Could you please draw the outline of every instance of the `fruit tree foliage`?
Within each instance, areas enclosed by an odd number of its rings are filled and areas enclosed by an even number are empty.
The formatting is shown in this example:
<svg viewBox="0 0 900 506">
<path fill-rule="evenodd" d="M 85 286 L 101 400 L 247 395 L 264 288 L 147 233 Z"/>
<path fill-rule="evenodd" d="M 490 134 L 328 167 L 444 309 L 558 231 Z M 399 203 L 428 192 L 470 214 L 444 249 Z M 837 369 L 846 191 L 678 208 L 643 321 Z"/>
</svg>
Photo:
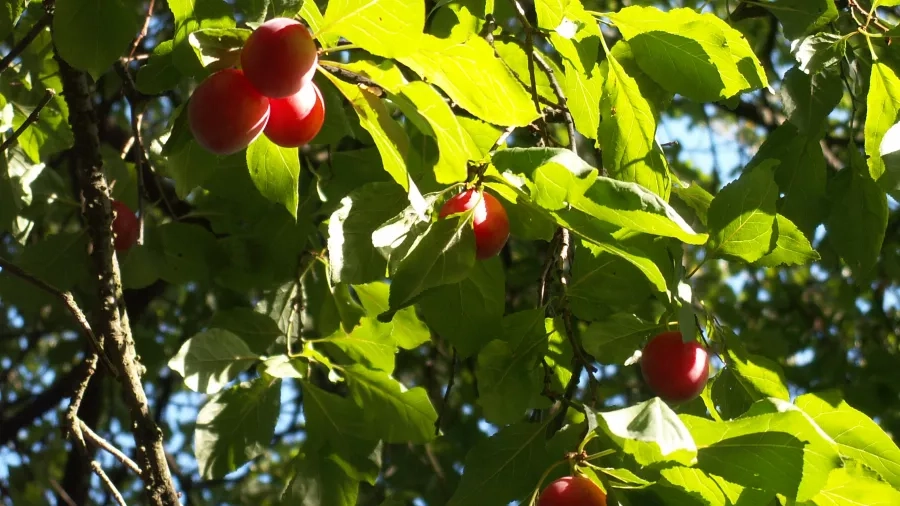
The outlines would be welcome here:
<svg viewBox="0 0 900 506">
<path fill-rule="evenodd" d="M 617 506 L 900 505 L 900 338 L 900 213 L 900 42 L 900 2 L 893 0 L 631 0 L 5 0 L 0 11 L 0 492 L 3 504 L 494 506 L 537 504 L 539 496 L 558 502 L 567 483 L 580 483 L 579 492 Z M 243 48 L 258 27 L 278 17 L 300 21 L 315 41 L 292 49 Z M 265 134 L 274 93 L 291 94 L 279 79 L 312 76 L 306 105 L 284 110 Z M 666 344 L 674 362 L 645 346 L 657 335 L 682 336 Z M 296 123 L 314 109 L 315 124 L 300 133 Z M 214 75 L 227 76 L 211 93 L 200 85 Z"/>
</svg>

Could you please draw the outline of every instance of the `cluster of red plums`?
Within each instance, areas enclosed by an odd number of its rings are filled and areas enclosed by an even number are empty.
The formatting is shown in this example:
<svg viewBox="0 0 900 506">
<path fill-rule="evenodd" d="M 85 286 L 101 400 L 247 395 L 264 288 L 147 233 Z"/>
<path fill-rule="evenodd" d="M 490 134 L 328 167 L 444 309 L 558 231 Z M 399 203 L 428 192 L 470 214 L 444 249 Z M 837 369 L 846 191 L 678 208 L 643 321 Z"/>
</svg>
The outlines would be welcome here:
<svg viewBox="0 0 900 506">
<path fill-rule="evenodd" d="M 323 127 L 325 111 L 322 93 L 312 81 L 316 71 L 318 60 L 317 49 L 309 30 L 298 21 L 287 18 L 275 18 L 260 25 L 246 40 L 240 54 L 241 69 L 229 68 L 214 73 L 205 79 L 193 92 L 188 105 L 188 121 L 195 139 L 202 147 L 218 155 L 233 154 L 245 148 L 262 133 L 277 145 L 290 148 L 303 146 L 312 140 Z"/>
</svg>

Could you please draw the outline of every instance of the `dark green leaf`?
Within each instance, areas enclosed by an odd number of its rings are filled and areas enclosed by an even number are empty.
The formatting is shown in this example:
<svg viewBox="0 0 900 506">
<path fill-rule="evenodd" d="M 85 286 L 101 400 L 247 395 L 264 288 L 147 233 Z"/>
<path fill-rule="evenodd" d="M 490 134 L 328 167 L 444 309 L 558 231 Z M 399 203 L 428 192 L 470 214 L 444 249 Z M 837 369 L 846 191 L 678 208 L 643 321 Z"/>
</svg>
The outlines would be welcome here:
<svg viewBox="0 0 900 506">
<path fill-rule="evenodd" d="M 216 312 L 209 323 L 209 327 L 227 330 L 241 338 L 256 353 L 264 354 L 268 348 L 282 333 L 275 321 L 269 316 L 256 312 L 249 308 L 236 307 L 226 310 Z"/>
<path fill-rule="evenodd" d="M 438 220 L 433 223 L 423 235 L 419 237 L 393 273 L 390 294 L 390 306 L 392 310 L 398 310 L 413 303 L 416 297 L 429 288 L 462 281 L 475 264 L 475 238 L 467 214 Z"/>
<path fill-rule="evenodd" d="M 856 276 L 867 276 L 877 263 L 887 225 L 889 211 L 885 193 L 865 172 L 864 161 L 851 159 L 851 167 L 840 172 L 829 182 L 828 195 L 831 207 L 826 222 L 830 244 L 853 270 Z"/>
<path fill-rule="evenodd" d="M 331 274 L 335 282 L 356 283 L 364 283 L 380 279 L 385 276 L 387 261 L 373 245 L 372 233 L 390 218 L 402 211 L 408 204 L 407 196 L 400 187 L 391 182 L 381 182 L 361 186 L 342 199 L 340 208 L 331 215 L 328 227 L 329 236 L 328 240 L 330 259 Z"/>
<path fill-rule="evenodd" d="M 476 262 L 468 277 L 456 283 L 440 286 L 423 293 L 419 301 L 424 320 L 432 330 L 455 346 L 460 356 L 464 358 L 471 356 L 492 340 L 501 335 L 500 322 L 505 310 L 505 273 L 498 258 L 485 261 Z"/>
<path fill-rule="evenodd" d="M 785 74 L 781 96 L 788 119 L 803 134 L 819 139 L 828 126 L 827 117 L 840 101 L 843 94 L 843 84 L 836 73 L 822 73 L 811 75 L 805 73 L 797 67 L 793 67 Z"/>
<path fill-rule="evenodd" d="M 55 45 L 61 56 L 73 67 L 87 71 L 96 79 L 110 67 L 119 57 L 124 55 L 138 28 L 136 13 L 132 6 L 120 0 L 95 0 L 87 6 L 79 0 L 56 0 L 53 21 L 53 33 Z"/>
<path fill-rule="evenodd" d="M 783 27 L 785 37 L 790 40 L 794 40 L 806 35 L 817 31 L 838 17 L 838 11 L 833 0 L 770 0 L 759 4 L 767 9 L 778 18 Z"/>
<path fill-rule="evenodd" d="M 775 183 L 773 166 L 778 162 L 765 162 L 745 173 L 737 180 L 725 186 L 712 201 L 709 212 L 710 248 L 712 255 L 737 257 L 749 262 L 753 262 L 760 259 L 774 248 L 774 227 L 778 189 Z"/>
<path fill-rule="evenodd" d="M 648 337 L 663 330 L 665 325 L 644 321 L 632 314 L 626 313 L 616 313 L 605 319 L 593 322 L 582 335 L 581 339 L 585 349 L 602 364 L 622 364 L 633 355 L 635 350 L 640 349 Z"/>
<path fill-rule="evenodd" d="M 209 394 L 217 393 L 239 374 L 260 358 L 257 354 L 253 353 L 244 341 L 230 331 L 219 329 L 211 329 L 197 334 L 185 341 L 174 357 L 168 362 L 168 366 L 182 376 L 187 386 L 197 392 Z"/>
<path fill-rule="evenodd" d="M 429 399 L 425 390 L 420 386 L 408 390 L 400 383 L 385 373 L 373 371 L 357 365 L 344 368 L 350 393 L 356 404 L 364 410 L 363 420 L 367 429 L 359 434 L 382 439 L 387 443 L 410 443 L 421 444 L 434 439 L 434 424 L 437 418 L 437 414 Z"/>
<path fill-rule="evenodd" d="M 213 396 L 199 411 L 194 437 L 194 450 L 198 462 L 200 475 L 206 479 L 222 478 L 246 462 L 267 450 L 273 435 L 280 408 L 281 380 L 260 378 L 253 381 L 240 383 Z"/>
</svg>

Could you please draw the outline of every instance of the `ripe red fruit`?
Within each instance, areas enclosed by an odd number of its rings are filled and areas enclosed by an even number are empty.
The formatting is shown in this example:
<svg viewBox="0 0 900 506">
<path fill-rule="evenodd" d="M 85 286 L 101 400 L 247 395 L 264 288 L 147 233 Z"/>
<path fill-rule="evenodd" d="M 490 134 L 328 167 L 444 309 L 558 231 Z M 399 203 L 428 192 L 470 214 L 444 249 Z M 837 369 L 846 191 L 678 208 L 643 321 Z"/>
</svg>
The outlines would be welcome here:
<svg viewBox="0 0 900 506">
<path fill-rule="evenodd" d="M 467 211 L 475 207 L 473 218 L 473 227 L 476 244 L 476 258 L 480 260 L 489 258 L 498 254 L 508 240 L 509 234 L 509 222 L 507 214 L 501 203 L 491 195 L 471 188 L 449 199 L 442 207 L 439 214 L 440 218 Z"/>
<path fill-rule="evenodd" d="M 582 476 L 570 476 L 556 480 L 543 490 L 539 498 L 538 506 L 607 506 L 606 494 L 595 484 L 587 478 Z"/>
<path fill-rule="evenodd" d="M 281 99 L 270 99 L 270 116 L 264 132 L 269 139 L 276 144 L 285 147 L 299 147 L 305 145 L 315 137 L 323 126 L 325 115 L 324 101 L 320 91 L 315 84 L 311 83 L 302 88 L 299 92 L 287 98 Z"/>
<path fill-rule="evenodd" d="M 307 28 L 298 21 L 287 18 L 275 18 L 262 24 L 249 36 L 243 47 L 241 54 L 241 66 L 248 79 L 262 94 L 270 98 L 285 98 L 295 94 L 305 85 L 311 82 L 316 69 L 318 58 L 316 46 Z"/>
<path fill-rule="evenodd" d="M 189 125 L 197 142 L 206 149 L 215 154 L 224 155 L 235 153 L 247 147 L 264 129 L 270 115 L 268 99 L 262 95 L 253 87 L 240 70 L 232 69 L 225 69 L 211 75 L 200 84 L 193 93 L 188 104 Z"/>
<path fill-rule="evenodd" d="M 694 399 L 703 391 L 709 376 L 709 361 L 708 352 L 697 341 L 683 342 L 682 333 L 678 331 L 669 331 L 655 337 L 643 349 L 640 364 L 643 377 L 651 389 L 663 400 L 676 403 L 684 402 Z"/>
<path fill-rule="evenodd" d="M 140 233 L 138 220 L 135 214 L 127 205 L 120 201 L 112 199 L 111 203 L 114 214 L 114 219 L 112 225 L 112 229 L 114 241 L 114 247 L 117 252 L 122 252 L 131 248 L 137 241 Z"/>
</svg>

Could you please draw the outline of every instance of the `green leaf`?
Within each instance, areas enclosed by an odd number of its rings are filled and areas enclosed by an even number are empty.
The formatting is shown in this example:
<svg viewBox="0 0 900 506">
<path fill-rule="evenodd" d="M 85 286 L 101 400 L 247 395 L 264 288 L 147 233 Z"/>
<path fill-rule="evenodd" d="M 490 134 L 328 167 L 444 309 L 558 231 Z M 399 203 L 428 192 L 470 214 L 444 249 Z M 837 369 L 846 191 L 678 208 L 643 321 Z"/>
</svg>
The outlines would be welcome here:
<svg viewBox="0 0 900 506">
<path fill-rule="evenodd" d="M 530 87 L 530 77 L 528 69 L 528 58 L 523 47 L 518 43 L 495 40 L 493 45 L 498 55 L 514 74 L 523 82 L 528 82 Z M 538 70 L 535 73 L 536 86 L 540 97 L 550 103 L 558 105 L 558 99 L 546 73 Z M 562 75 L 562 71 L 550 57 L 540 52 L 540 55 L 550 67 L 553 71 L 554 75 L 558 77 Z M 539 51 L 536 47 L 534 51 Z"/>
<path fill-rule="evenodd" d="M 776 244 L 774 249 L 759 260 L 757 264 L 762 266 L 773 267 L 781 265 L 802 265 L 819 260 L 820 256 L 812 247 L 809 241 L 793 222 L 782 215 L 778 214 L 775 222 Z"/>
<path fill-rule="evenodd" d="M 361 435 L 383 439 L 385 443 L 405 443 L 422 444 L 434 439 L 434 425 L 437 418 L 437 413 L 432 405 L 424 388 L 416 387 L 408 390 L 400 383 L 385 373 L 373 371 L 357 365 L 344 368 L 350 394 L 355 402 L 364 412 L 363 419 L 366 429 Z"/>
<path fill-rule="evenodd" d="M 685 187 L 676 186 L 671 189 L 682 201 L 695 211 L 697 217 L 705 227 L 708 223 L 708 216 L 709 208 L 713 200 L 713 196 L 701 186 L 695 183 Z"/>
<path fill-rule="evenodd" d="M 259 369 L 259 374 L 281 379 L 288 378 L 303 379 L 308 373 L 308 364 L 301 359 L 293 359 L 285 354 L 272 356 L 268 358 L 261 363 Z"/>
<path fill-rule="evenodd" d="M 846 39 L 838 34 L 821 32 L 800 39 L 792 43 L 791 51 L 801 70 L 808 73 L 815 73 L 835 65 L 844 57 L 847 46 Z"/>
<path fill-rule="evenodd" d="M 249 308 L 236 307 L 214 313 L 207 327 L 226 330 L 241 338 L 255 353 L 264 354 L 268 348 L 272 344 L 283 334 L 274 320 L 269 316 L 256 312 Z"/>
<path fill-rule="evenodd" d="M 665 325 L 644 321 L 633 314 L 625 313 L 616 313 L 602 320 L 593 322 L 581 336 L 582 343 L 586 351 L 603 364 L 622 364 L 633 355 L 635 350 L 640 349 L 648 337 L 663 330 Z"/>
<path fill-rule="evenodd" d="M 188 36 L 188 40 L 202 66 L 215 69 L 227 68 L 240 63 L 240 51 L 253 30 L 238 28 L 207 28 L 194 31 Z"/>
<path fill-rule="evenodd" d="M 699 450 L 697 456 L 697 467 L 739 485 L 773 491 L 799 501 L 808 500 L 819 491 L 824 484 L 830 471 L 841 464 L 837 453 L 817 431 L 813 424 L 799 411 L 772 412 L 771 403 L 761 400 L 760 409 L 763 413 L 726 422 L 715 422 L 690 415 L 681 415 L 682 420 L 689 427 Z"/>
<path fill-rule="evenodd" d="M 783 27 L 785 37 L 789 40 L 794 40 L 808 34 L 816 32 L 838 17 L 838 11 L 833 0 L 771 0 L 757 4 L 767 9 L 778 18 Z"/>
<path fill-rule="evenodd" d="M 242 372 L 259 359 L 259 355 L 253 353 L 244 341 L 230 331 L 219 329 L 210 329 L 193 336 L 183 343 L 176 355 L 168 363 L 169 367 L 180 374 L 189 388 L 197 392 L 209 394 L 217 393 Z"/>
<path fill-rule="evenodd" d="M 53 36 L 56 48 L 63 59 L 75 68 L 87 71 L 96 79 L 108 69 L 119 57 L 124 55 L 138 30 L 138 24 L 134 9 L 121 0 L 96 0 L 86 3 L 76 0 L 56 0 L 53 21 Z"/>
<path fill-rule="evenodd" d="M 749 170 L 770 160 L 776 160 L 780 162 L 775 169 L 775 179 L 780 191 L 784 196 L 780 199 L 778 211 L 793 222 L 809 238 L 813 237 L 814 230 L 823 220 L 827 212 L 828 204 L 826 200 L 827 168 L 819 137 L 801 134 L 792 123 L 785 122 L 769 135 L 744 171 Z"/>
<path fill-rule="evenodd" d="M 543 308 L 506 315 L 503 320 L 503 338 L 491 341 L 478 355 L 476 373 L 479 383 L 479 397 L 478 404 L 482 406 L 485 419 L 494 424 L 503 425 L 513 423 L 521 419 L 528 408 L 533 406 L 535 397 L 540 396 L 543 386 L 543 369 L 539 363 L 548 347 L 548 334 L 545 325 Z"/>
<path fill-rule="evenodd" d="M 26 0 L 10 0 L 1 5 L 0 6 L 0 40 L 5 40 L 9 34 L 13 32 L 16 22 L 24 11 L 26 4 Z"/>
<path fill-rule="evenodd" d="M 211 260 L 215 253 L 215 238 L 211 232 L 198 225 L 182 222 L 169 222 L 157 228 L 159 236 L 158 252 L 163 260 L 160 265 L 159 277 L 171 283 L 185 283 L 191 281 L 202 281 L 208 278 Z"/>
<path fill-rule="evenodd" d="M 648 465 L 658 462 L 673 461 L 688 465 L 693 462 L 697 454 L 697 447 L 689 431 L 675 413 L 658 396 L 652 399 L 621 410 L 597 413 L 602 421 L 600 428 L 610 436 L 627 453 L 631 454 L 640 465 Z"/>
<path fill-rule="evenodd" d="M 255 185 L 262 195 L 273 202 L 284 206 L 291 215 L 296 219 L 299 202 L 299 182 L 300 168 L 298 148 L 284 148 L 273 143 L 265 135 L 261 135 L 247 148 L 246 157 L 251 177 Z"/>
<path fill-rule="evenodd" d="M 336 463 L 319 455 L 306 453 L 297 456 L 292 465 L 293 475 L 282 497 L 282 504 L 289 504 L 299 506 L 356 506 L 358 497 L 359 481 L 351 477 Z"/>
<path fill-rule="evenodd" d="M 700 102 L 713 101 L 734 96 L 742 92 L 767 86 L 765 73 L 749 44 L 742 34 L 711 13 L 700 14 L 690 8 L 679 8 L 664 12 L 654 7 L 631 6 L 609 16 L 631 46 L 640 68 L 667 90 Z"/>
<path fill-rule="evenodd" d="M 144 65 L 140 67 L 136 74 L 135 85 L 138 91 L 148 95 L 157 94 L 174 88 L 181 82 L 182 74 L 174 64 L 172 53 L 174 45 L 172 40 L 167 40 L 156 46 Z"/>
<path fill-rule="evenodd" d="M 880 61 L 873 62 L 869 84 L 869 89 L 866 102 L 867 110 L 864 132 L 865 140 L 865 151 L 869 154 L 868 161 L 869 172 L 872 178 L 885 190 L 893 189 L 900 180 L 900 174 L 893 172 L 887 171 L 882 157 L 876 155 L 886 133 L 900 118 L 900 80 L 892 67 Z"/>
<path fill-rule="evenodd" d="M 729 329 L 716 327 L 716 335 L 721 337 L 726 347 L 724 361 L 732 371 L 742 394 L 749 399 L 750 403 L 769 397 L 786 400 L 790 397 L 783 371 L 777 363 L 765 357 L 747 352 L 740 339 Z"/>
<path fill-rule="evenodd" d="M 702 501 L 707 505 L 723 505 L 730 504 L 724 493 L 713 478 L 699 469 L 679 466 L 663 469 L 660 472 L 663 484 L 668 487 L 673 487 L 684 491 L 688 493 L 693 497 Z"/>
<path fill-rule="evenodd" d="M 498 258 L 476 262 L 466 278 L 456 283 L 439 286 L 423 293 L 418 304 L 421 308 L 424 321 L 436 333 L 456 347 L 460 358 L 466 358 L 474 354 L 489 342 L 501 334 L 500 322 L 505 310 L 505 272 Z"/>
<path fill-rule="evenodd" d="M 244 382 L 216 394 L 198 412 L 194 438 L 194 450 L 198 463 L 200 475 L 205 479 L 222 478 L 251 459 L 265 452 L 269 447 L 274 431 L 280 408 L 281 380 L 261 378 L 252 381 Z"/>
<path fill-rule="evenodd" d="M 406 190 L 410 190 L 410 183 L 405 160 L 409 149 L 409 140 L 406 133 L 398 122 L 392 118 L 387 108 L 381 99 L 366 89 L 344 82 L 327 72 L 323 72 L 349 101 L 359 117 L 360 124 L 372 137 L 381 155 L 385 170 L 390 174 L 392 178 Z"/>
<path fill-rule="evenodd" d="M 796 399 L 795 404 L 814 420 L 817 425 L 834 440 L 841 456 L 858 460 L 872 469 L 895 488 L 900 488 L 900 450 L 895 442 L 884 431 L 879 425 L 863 413 L 848 405 L 835 390 L 814 394 L 805 394 Z"/>
<path fill-rule="evenodd" d="M 623 311 L 634 311 L 639 304 L 651 298 L 652 294 L 649 286 L 643 281 L 645 274 L 627 260 L 603 248 L 587 245 L 583 248 L 577 248 L 572 268 L 572 279 L 568 291 L 568 296 L 573 313 L 581 319 L 596 320 L 605 318 L 617 309 Z"/>
<path fill-rule="evenodd" d="M 538 115 L 534 108 L 529 94 L 510 72 L 485 40 L 479 37 L 472 37 L 463 42 L 441 39 L 425 34 L 418 42 L 418 49 L 413 53 L 399 57 L 398 60 L 424 79 L 438 86 L 456 103 L 477 117 L 491 123 L 506 126 L 523 126 L 532 122 Z M 478 79 L 474 81 L 471 77 L 477 75 Z"/>
<path fill-rule="evenodd" d="M 360 481 L 366 481 L 373 485 L 380 473 L 380 441 L 367 441 L 360 438 L 369 431 L 364 424 L 364 414 L 361 408 L 348 399 L 325 391 L 303 380 L 304 410 L 308 431 L 312 436 L 310 443 L 324 452 L 329 452 L 328 458 L 335 462 L 351 476 Z"/>
<path fill-rule="evenodd" d="M 890 506 L 900 503 L 900 491 L 883 482 L 864 476 L 853 475 L 845 469 L 836 469 L 831 472 L 827 482 L 819 494 L 811 499 L 816 506 L 855 506 L 859 505 L 872 506 Z"/>
<path fill-rule="evenodd" d="M 695 232 L 679 214 L 662 198 L 636 183 L 623 182 L 600 176 L 582 197 L 571 203 L 574 208 L 603 221 L 638 232 L 661 236 L 677 238 L 686 243 L 700 245 L 707 241 L 707 234 Z"/>
<path fill-rule="evenodd" d="M 464 280 L 475 263 L 475 238 L 467 214 L 438 220 L 433 223 L 423 235 L 417 237 L 407 254 L 399 263 L 391 276 L 390 303 L 391 310 L 398 310 L 413 303 L 416 297 L 427 289 L 446 284 L 454 283 Z"/>
<path fill-rule="evenodd" d="M 778 197 L 778 188 L 775 183 L 773 166 L 778 162 L 770 161 L 762 163 L 723 188 L 712 201 L 709 212 L 710 245 L 711 255 L 737 257 L 749 262 L 757 261 L 773 249 L 774 229 L 776 201 Z"/>
<path fill-rule="evenodd" d="M 821 73 L 810 75 L 805 73 L 797 67 L 793 67 L 785 74 L 781 96 L 788 119 L 803 134 L 816 138 L 821 138 L 828 125 L 827 119 L 832 110 L 837 106 L 843 95 L 843 84 L 836 73 Z"/>
<path fill-rule="evenodd" d="M 390 323 L 386 324 L 390 329 L 390 335 L 393 341 L 400 347 L 406 349 L 414 349 L 432 339 L 429 329 L 421 322 L 416 314 L 415 308 L 409 307 L 396 312 Z M 375 317 L 389 309 L 389 285 L 384 282 L 376 282 L 363 285 L 354 285 L 353 289 L 359 298 L 369 317 Z"/>
<path fill-rule="evenodd" d="M 548 442 L 546 438 L 546 429 L 554 417 L 545 417 L 543 423 L 530 423 L 522 422 L 505 427 L 489 438 L 476 443 L 467 454 L 464 463 L 464 472 L 447 506 L 466 506 L 478 504 L 507 504 L 514 500 L 523 498 L 532 491 L 549 463 L 559 459 L 563 452 L 572 450 L 566 444 L 564 431 Z"/>
<path fill-rule="evenodd" d="M 425 3 L 421 0 L 334 0 L 329 2 L 324 17 L 323 26 L 318 29 L 315 37 L 323 35 L 341 36 L 372 53 L 387 58 L 398 58 L 414 52 L 420 45 L 425 22 Z"/>
<path fill-rule="evenodd" d="M 826 220 L 826 225 L 830 244 L 851 268 L 856 276 L 866 276 L 877 264 L 887 225 L 889 212 L 885 193 L 865 172 L 864 162 L 851 155 L 851 167 L 841 171 L 829 182 L 828 189 L 830 212 Z"/>
<path fill-rule="evenodd" d="M 408 199 L 403 190 L 391 182 L 375 182 L 358 187 L 341 200 L 341 205 L 330 217 L 328 227 L 328 241 L 331 275 L 334 282 L 357 283 L 364 283 L 384 278 L 387 261 L 373 245 L 372 233 L 386 221 L 400 212 L 408 205 Z"/>
<path fill-rule="evenodd" d="M 302 5 L 299 10 L 299 15 L 307 24 L 313 33 L 318 33 L 317 39 L 323 47 L 328 48 L 336 46 L 340 39 L 339 34 L 329 33 L 321 33 L 321 30 L 324 26 L 325 20 L 315 0 L 302 0 Z M 282 8 L 280 13 L 277 8 L 274 16 L 279 16 L 292 15 L 297 13 L 296 9 L 289 10 Z M 293 3 L 298 0 L 282 0 L 286 3 Z"/>
<path fill-rule="evenodd" d="M 433 87 L 421 81 L 416 81 L 402 87 L 402 96 L 410 101 L 414 106 L 414 111 L 426 120 L 431 129 L 422 133 L 433 136 L 437 141 L 439 156 L 434 168 L 435 176 L 438 183 L 447 184 L 465 181 L 468 174 L 467 161 L 480 158 L 480 152 L 475 142 L 460 124 L 450 107 Z"/>
<path fill-rule="evenodd" d="M 177 151 L 168 156 L 167 174 L 175 180 L 176 195 L 184 199 L 197 187 L 208 181 L 218 170 L 223 162 L 220 158 L 202 147 L 192 138 Z M 225 159 L 229 163 L 244 163 L 240 155 L 232 155 Z"/>
<path fill-rule="evenodd" d="M 602 120 L 600 124 L 599 140 L 603 146 L 603 165 L 608 170 L 611 177 L 624 181 L 637 183 L 654 192 L 664 200 L 668 200 L 671 182 L 665 157 L 655 140 L 658 113 L 641 91 L 637 83 L 625 70 L 611 54 L 605 65 L 609 72 L 605 76 L 601 106 Z"/>
<path fill-rule="evenodd" d="M 362 364 L 369 368 L 383 371 L 389 373 L 394 370 L 394 358 L 397 348 L 391 336 L 392 327 L 378 322 L 372 318 L 363 318 L 360 325 L 353 328 L 350 333 L 340 330 L 334 334 L 317 342 L 325 343 L 337 347 L 354 362 Z"/>
<path fill-rule="evenodd" d="M 596 21 L 584 8 L 580 2 L 564 2 L 568 5 L 558 4 L 554 1 L 535 3 L 539 26 L 551 31 L 550 40 L 562 57 L 563 73 L 560 83 L 567 99 L 567 105 L 575 123 L 576 129 L 587 138 L 596 139 L 600 120 L 600 101 L 602 94 L 604 72 L 600 69 L 599 54 L 601 32 Z M 567 32 L 563 27 L 567 27 L 571 30 Z"/>
</svg>

